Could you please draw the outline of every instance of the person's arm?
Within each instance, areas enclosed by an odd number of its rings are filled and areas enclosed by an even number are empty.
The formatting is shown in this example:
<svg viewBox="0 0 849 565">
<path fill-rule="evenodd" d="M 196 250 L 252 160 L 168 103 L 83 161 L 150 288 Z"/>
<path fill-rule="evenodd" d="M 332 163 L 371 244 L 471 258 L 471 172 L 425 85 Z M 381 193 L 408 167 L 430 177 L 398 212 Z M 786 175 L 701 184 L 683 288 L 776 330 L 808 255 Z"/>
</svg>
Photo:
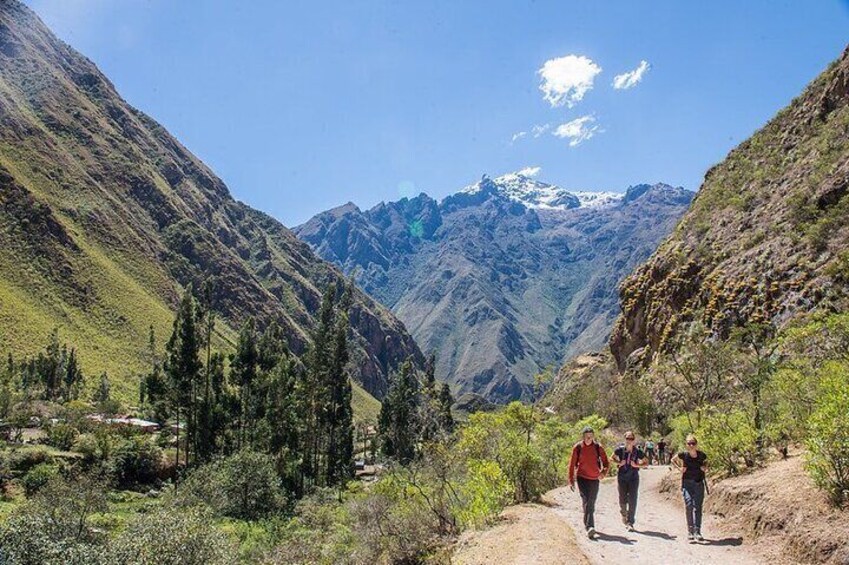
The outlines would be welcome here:
<svg viewBox="0 0 849 565">
<path fill-rule="evenodd" d="M 569 484 L 573 491 L 574 490 L 575 472 L 577 465 L 578 461 L 577 452 L 577 445 L 572 450 L 569 465 Z"/>
<path fill-rule="evenodd" d="M 707 472 L 708 467 L 708 463 L 706 454 L 702 453 L 702 462 L 701 467 L 700 467 L 703 472 Z"/>
<path fill-rule="evenodd" d="M 600 453 L 602 461 L 602 465 L 601 474 L 602 477 L 606 476 L 610 467 L 610 463 L 607 456 L 606 451 L 601 445 L 599 445 Z"/>
<path fill-rule="evenodd" d="M 623 467 L 621 466 L 625 465 L 625 461 L 620 458 L 618 454 L 620 450 L 616 449 L 618 450 L 614 450 L 612 456 L 612 460 L 617 463 L 618 467 Z"/>
<path fill-rule="evenodd" d="M 683 464 L 680 458 L 680 454 L 676 453 L 670 460 L 670 464 L 679 470 L 683 472 Z"/>
<path fill-rule="evenodd" d="M 641 468 L 645 468 L 649 466 L 649 462 L 644 453 L 640 451 L 640 452 L 637 453 L 637 466 Z"/>
</svg>

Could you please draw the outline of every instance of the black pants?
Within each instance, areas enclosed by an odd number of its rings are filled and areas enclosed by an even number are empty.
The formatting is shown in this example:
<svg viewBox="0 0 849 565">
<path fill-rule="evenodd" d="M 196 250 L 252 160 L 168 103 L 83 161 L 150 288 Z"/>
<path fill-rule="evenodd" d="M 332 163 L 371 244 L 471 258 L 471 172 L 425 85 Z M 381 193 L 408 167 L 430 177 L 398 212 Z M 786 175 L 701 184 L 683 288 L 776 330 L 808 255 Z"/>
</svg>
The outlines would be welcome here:
<svg viewBox="0 0 849 565">
<path fill-rule="evenodd" d="M 639 476 L 633 478 L 624 480 L 620 479 L 617 481 L 618 485 L 620 512 L 629 525 L 634 525 L 637 502 L 639 483 Z"/>
<path fill-rule="evenodd" d="M 583 517 L 585 529 L 594 528 L 594 514 L 595 506 L 599 490 L 600 481 L 587 479 L 578 477 L 577 482 L 583 505 Z"/>
<path fill-rule="evenodd" d="M 702 522 L 702 509 L 705 492 L 705 486 L 703 481 L 697 481 L 685 479 L 682 482 L 682 492 L 686 508 L 686 514 L 688 529 L 689 533 L 700 533 Z"/>
</svg>

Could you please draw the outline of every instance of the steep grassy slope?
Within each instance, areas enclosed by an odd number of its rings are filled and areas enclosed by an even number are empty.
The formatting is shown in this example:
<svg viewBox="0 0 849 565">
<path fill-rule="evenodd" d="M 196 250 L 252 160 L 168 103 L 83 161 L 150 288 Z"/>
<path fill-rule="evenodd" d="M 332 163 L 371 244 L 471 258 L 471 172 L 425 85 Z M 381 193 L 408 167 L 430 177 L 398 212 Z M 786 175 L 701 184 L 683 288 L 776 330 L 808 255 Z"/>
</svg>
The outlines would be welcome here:
<svg viewBox="0 0 849 565">
<path fill-rule="evenodd" d="M 735 326 L 754 321 L 770 321 L 781 326 L 796 315 L 816 309 L 845 308 L 849 277 L 849 48 L 795 100 L 752 137 L 733 150 L 723 162 L 710 170 L 690 209 L 670 237 L 649 260 L 624 282 L 621 288 L 622 312 L 609 342 L 620 369 L 630 363 L 647 364 L 670 344 L 673 337 L 691 322 L 700 321 L 722 339 Z"/>
<path fill-rule="evenodd" d="M 665 185 L 637 185 L 605 207 L 581 207 L 577 196 L 517 173 L 482 181 L 439 202 L 425 195 L 379 205 L 365 212 L 350 204 L 322 213 L 294 230 L 319 253 L 354 275 L 363 289 L 389 307 L 404 322 L 423 349 L 437 354 L 437 375 L 453 383 L 458 394 L 480 394 L 493 403 L 532 396 L 534 376 L 546 368 L 559 366 L 565 358 L 604 346 L 618 311 L 616 285 L 638 264 L 647 258 L 683 213 L 693 193 Z M 539 198 L 547 195 L 561 206 L 534 207 Z"/>
<path fill-rule="evenodd" d="M 56 38 L 30 10 L 15 0 L 0 3 L 0 351 L 30 354 L 44 343 L 51 328 L 58 325 L 63 339 L 80 347 L 84 369 L 90 374 L 108 369 L 125 395 L 136 388 L 133 377 L 141 368 L 148 326 L 152 325 L 162 341 L 167 337 L 177 297 L 190 282 L 197 288 L 209 274 L 215 277 L 214 303 L 220 316 L 219 347 L 233 343 L 236 328 L 250 315 L 263 325 L 275 320 L 285 328 L 293 351 L 303 353 L 323 289 L 329 284 L 343 282 L 341 273 L 320 259 L 277 221 L 234 200 L 223 182 L 156 122 L 127 104 L 92 63 Z M 355 347 L 353 354 L 356 379 L 375 396 L 384 394 L 388 375 L 409 355 L 421 362 L 421 353 L 398 319 L 367 296 L 357 291 L 351 317 Z"/>
</svg>

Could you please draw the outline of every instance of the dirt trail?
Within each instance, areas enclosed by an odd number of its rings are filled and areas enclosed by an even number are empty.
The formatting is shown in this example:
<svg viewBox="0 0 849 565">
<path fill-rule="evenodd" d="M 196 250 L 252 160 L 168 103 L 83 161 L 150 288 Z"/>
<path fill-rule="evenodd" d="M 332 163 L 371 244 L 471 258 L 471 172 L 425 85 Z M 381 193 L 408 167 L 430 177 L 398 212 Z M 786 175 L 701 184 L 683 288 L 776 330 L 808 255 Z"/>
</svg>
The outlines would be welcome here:
<svg viewBox="0 0 849 565">
<path fill-rule="evenodd" d="M 716 516 L 705 514 L 702 531 L 706 539 L 701 545 L 688 543 L 683 505 L 669 499 L 659 491 L 660 482 L 668 472 L 668 467 L 651 467 L 640 471 L 641 478 L 635 532 L 628 532 L 622 523 L 619 513 L 617 488 L 615 479 L 602 482 L 596 507 L 595 521 L 599 536 L 597 540 L 589 540 L 584 534 L 580 495 L 564 487 L 550 493 L 557 505 L 553 510 L 563 516 L 576 534 L 578 546 L 593 564 L 609 563 L 614 560 L 631 564 L 685 563 L 689 565 L 731 563 L 743 565 L 763 562 L 743 541 L 741 536 L 723 529 Z"/>
<path fill-rule="evenodd" d="M 744 544 L 741 536 L 723 529 L 717 517 L 705 513 L 703 531 L 707 540 L 701 544 L 690 544 L 686 539 L 686 526 L 683 505 L 659 492 L 660 481 L 668 474 L 668 467 L 653 467 L 642 470 L 635 532 L 628 532 L 622 523 L 619 514 L 616 480 L 606 480 L 601 484 L 595 519 L 599 537 L 592 542 L 584 535 L 580 495 L 564 487 L 548 492 L 541 504 L 528 504 L 511 507 L 504 512 L 503 522 L 487 530 L 467 533 L 460 539 L 452 561 L 461 565 L 515 565 L 608 564 L 612 562 L 638 564 L 686 563 L 690 565 L 724 564 L 747 565 L 767 562 L 763 557 L 759 558 L 749 546 Z"/>
</svg>

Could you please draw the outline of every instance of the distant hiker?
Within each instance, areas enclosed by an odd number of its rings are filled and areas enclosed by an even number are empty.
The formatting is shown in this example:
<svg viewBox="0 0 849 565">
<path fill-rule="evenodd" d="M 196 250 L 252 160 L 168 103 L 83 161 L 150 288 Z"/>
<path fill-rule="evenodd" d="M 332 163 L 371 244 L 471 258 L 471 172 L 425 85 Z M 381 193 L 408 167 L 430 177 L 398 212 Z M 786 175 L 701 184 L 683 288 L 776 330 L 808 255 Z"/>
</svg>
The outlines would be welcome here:
<svg viewBox="0 0 849 565">
<path fill-rule="evenodd" d="M 686 437 L 686 451 L 676 454 L 671 462 L 682 471 L 682 492 L 686 508 L 689 541 L 704 541 L 701 533 L 702 515 L 702 509 L 705 493 L 706 483 L 707 457 L 705 453 L 697 449 L 697 439 L 691 434 Z"/>
<path fill-rule="evenodd" d="M 635 444 L 635 435 L 631 430 L 625 433 L 625 444 L 618 447 L 614 452 L 612 458 L 618 465 L 617 483 L 618 487 L 620 511 L 623 522 L 630 532 L 634 530 L 635 516 L 639 484 L 639 469 L 648 465 L 644 453 Z"/>
<path fill-rule="evenodd" d="M 648 439 L 645 444 L 645 454 L 648 464 L 651 465 L 655 455 L 655 443 L 650 439 Z"/>
<path fill-rule="evenodd" d="M 664 438 L 661 438 L 657 444 L 657 455 L 659 464 L 662 465 L 666 464 L 666 450 L 667 444 Z"/>
<path fill-rule="evenodd" d="M 589 538 L 594 539 L 596 535 L 594 524 L 594 512 L 600 484 L 600 479 L 606 476 L 609 466 L 609 462 L 605 450 L 594 438 L 594 430 L 588 426 L 582 430 L 582 440 L 573 447 L 569 465 L 569 481 L 570 487 L 574 492 L 576 476 L 583 506 L 583 521 Z"/>
</svg>

